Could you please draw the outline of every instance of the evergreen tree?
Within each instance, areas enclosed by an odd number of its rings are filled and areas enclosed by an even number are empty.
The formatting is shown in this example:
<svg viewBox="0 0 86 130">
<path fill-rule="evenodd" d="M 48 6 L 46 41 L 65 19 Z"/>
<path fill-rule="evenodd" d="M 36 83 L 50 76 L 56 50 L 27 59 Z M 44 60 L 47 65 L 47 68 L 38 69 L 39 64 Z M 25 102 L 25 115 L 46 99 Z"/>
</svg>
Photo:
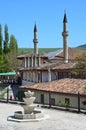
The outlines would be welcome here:
<svg viewBox="0 0 86 130">
<path fill-rule="evenodd" d="M 2 46 L 2 27 L 0 23 L 0 56 L 2 56 L 2 51 L 3 53 Z"/>
<path fill-rule="evenodd" d="M 18 50 L 17 40 L 16 39 L 14 35 L 12 35 L 11 34 L 10 39 L 9 49 L 12 54 L 17 54 Z"/>
<path fill-rule="evenodd" d="M 3 57 L 3 71 L 5 72 L 9 72 L 13 70 L 11 64 L 10 66 L 10 61 L 9 54 L 5 54 Z"/>
<path fill-rule="evenodd" d="M 17 69 L 17 63 L 18 65 L 17 61 L 18 63 L 17 58 L 18 48 L 17 41 L 14 35 L 11 35 L 10 38 L 10 42 L 9 47 L 10 53 L 9 58 L 10 56 L 10 64 L 12 69 L 15 70 Z"/>
<path fill-rule="evenodd" d="M 4 62 L 3 55 L 0 55 L 0 72 L 4 72 L 4 68 L 3 65 L 4 67 Z"/>
<path fill-rule="evenodd" d="M 7 23 L 4 28 L 5 39 L 4 42 L 4 49 L 3 47 L 4 54 L 7 54 L 9 51 L 9 42 L 8 44 L 9 40 L 9 36 Z"/>
<path fill-rule="evenodd" d="M 9 42 L 9 37 L 8 28 L 7 23 L 4 27 L 4 37 L 3 48 L 2 45 L 2 28 L 0 24 L 0 72 L 8 72 L 16 70 L 17 69 L 16 65 L 17 67 L 17 57 L 16 59 L 17 55 L 18 49 L 17 41 L 14 35 L 11 35 L 10 38 L 10 45 Z"/>
<path fill-rule="evenodd" d="M 0 72 L 3 72 L 3 55 L 2 42 L 2 27 L 0 23 Z"/>
</svg>

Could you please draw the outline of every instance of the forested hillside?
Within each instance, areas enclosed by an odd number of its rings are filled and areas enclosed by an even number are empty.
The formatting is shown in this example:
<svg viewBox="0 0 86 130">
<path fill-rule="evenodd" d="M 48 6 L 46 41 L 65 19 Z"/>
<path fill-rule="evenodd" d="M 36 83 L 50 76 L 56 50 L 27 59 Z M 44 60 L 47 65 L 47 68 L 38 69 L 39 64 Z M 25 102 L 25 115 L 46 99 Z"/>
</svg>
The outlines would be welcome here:
<svg viewBox="0 0 86 130">
<path fill-rule="evenodd" d="M 34 51 L 34 49 L 32 48 L 19 48 L 18 50 L 18 54 L 33 53 Z M 39 54 L 42 54 L 54 51 L 58 50 L 60 48 L 39 48 Z"/>
<path fill-rule="evenodd" d="M 84 45 L 77 46 L 76 48 L 82 50 L 86 50 L 86 44 L 82 44 Z"/>
</svg>

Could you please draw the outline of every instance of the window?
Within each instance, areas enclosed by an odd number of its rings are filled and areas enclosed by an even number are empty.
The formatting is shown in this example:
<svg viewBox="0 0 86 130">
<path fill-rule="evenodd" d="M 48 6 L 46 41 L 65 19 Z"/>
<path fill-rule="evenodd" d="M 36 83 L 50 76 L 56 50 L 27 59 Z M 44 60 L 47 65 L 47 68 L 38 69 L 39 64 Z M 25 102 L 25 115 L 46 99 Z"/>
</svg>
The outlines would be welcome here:
<svg viewBox="0 0 86 130">
<path fill-rule="evenodd" d="M 44 94 L 41 94 L 41 104 L 44 104 Z"/>
</svg>

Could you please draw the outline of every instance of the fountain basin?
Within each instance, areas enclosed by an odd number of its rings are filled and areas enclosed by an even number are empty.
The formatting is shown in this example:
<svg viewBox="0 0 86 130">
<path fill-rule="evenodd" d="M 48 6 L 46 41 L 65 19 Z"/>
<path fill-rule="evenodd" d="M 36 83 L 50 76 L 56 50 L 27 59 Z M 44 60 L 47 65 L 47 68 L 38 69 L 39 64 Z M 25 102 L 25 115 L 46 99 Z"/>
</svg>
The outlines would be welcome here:
<svg viewBox="0 0 86 130">
<path fill-rule="evenodd" d="M 24 104 L 26 105 L 20 105 L 23 107 L 25 115 L 26 114 L 31 114 L 34 110 L 34 108 L 38 105 L 33 104 L 29 105 Z"/>
<path fill-rule="evenodd" d="M 34 119 L 43 118 L 44 116 L 41 110 L 34 110 L 32 114 L 25 114 L 21 112 L 23 111 L 16 111 L 14 114 L 14 118 L 17 119 Z"/>
</svg>

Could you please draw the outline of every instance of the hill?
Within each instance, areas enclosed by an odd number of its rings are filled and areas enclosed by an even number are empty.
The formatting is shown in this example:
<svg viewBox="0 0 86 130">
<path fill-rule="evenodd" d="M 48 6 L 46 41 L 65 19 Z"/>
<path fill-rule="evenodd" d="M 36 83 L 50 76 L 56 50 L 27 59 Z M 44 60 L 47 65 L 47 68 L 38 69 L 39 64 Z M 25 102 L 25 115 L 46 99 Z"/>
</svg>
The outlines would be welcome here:
<svg viewBox="0 0 86 130">
<path fill-rule="evenodd" d="M 61 48 L 39 48 L 39 54 L 42 54 L 50 52 L 55 51 Z M 34 52 L 34 48 L 19 48 L 18 51 L 19 54 L 32 53 Z"/>
<path fill-rule="evenodd" d="M 84 45 L 77 46 L 76 48 L 82 50 L 86 50 L 86 44 L 82 44 Z"/>
<path fill-rule="evenodd" d="M 18 54 L 24 54 L 29 53 L 27 54 L 31 53 L 30 54 L 34 52 L 34 48 L 19 48 L 18 50 Z M 62 49 L 60 48 L 39 48 L 39 54 L 42 54 L 55 51 L 59 49 Z M 82 44 L 84 45 L 77 46 L 75 49 L 83 51 L 86 50 L 86 44 Z"/>
</svg>

